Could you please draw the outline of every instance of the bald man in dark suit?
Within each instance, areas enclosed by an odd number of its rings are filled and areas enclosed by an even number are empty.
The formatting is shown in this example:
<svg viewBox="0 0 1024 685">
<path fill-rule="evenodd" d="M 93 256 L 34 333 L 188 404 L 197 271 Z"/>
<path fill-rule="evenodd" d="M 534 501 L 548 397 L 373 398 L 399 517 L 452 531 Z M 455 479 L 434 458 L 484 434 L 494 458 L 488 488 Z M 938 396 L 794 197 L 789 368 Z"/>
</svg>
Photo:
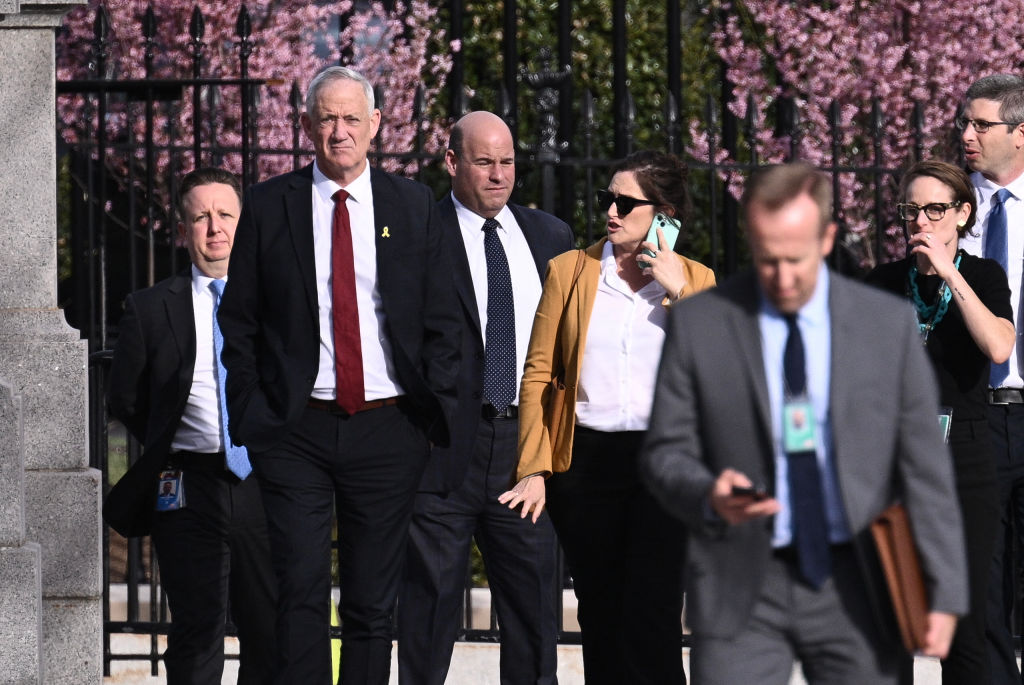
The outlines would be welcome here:
<svg viewBox="0 0 1024 685">
<path fill-rule="evenodd" d="M 454 125 L 445 160 L 452 182 L 452 192 L 437 204 L 454 273 L 462 330 L 462 363 L 460 367 L 458 401 L 451 448 L 435 449 L 419 488 L 410 535 L 409 554 L 399 602 L 399 669 L 401 685 L 444 685 L 458 629 L 471 541 L 475 538 L 483 558 L 501 630 L 501 682 L 507 685 L 551 685 L 557 682 L 556 545 L 554 530 L 546 513 L 535 524 L 499 502 L 497 497 L 511 486 L 518 460 L 518 406 L 516 396 L 547 261 L 573 247 L 574 237 L 566 223 L 544 212 L 508 203 L 515 182 L 515 151 L 509 127 L 496 115 L 482 111 L 467 114 Z M 492 292 L 492 257 L 488 258 L 485 231 L 492 230 L 506 259 L 512 299 L 502 304 Z M 507 350 L 510 392 L 503 400 L 492 396 L 486 380 L 488 363 L 503 364 L 499 350 Z M 501 315 L 513 320 L 506 335 L 493 320 Z"/>
</svg>

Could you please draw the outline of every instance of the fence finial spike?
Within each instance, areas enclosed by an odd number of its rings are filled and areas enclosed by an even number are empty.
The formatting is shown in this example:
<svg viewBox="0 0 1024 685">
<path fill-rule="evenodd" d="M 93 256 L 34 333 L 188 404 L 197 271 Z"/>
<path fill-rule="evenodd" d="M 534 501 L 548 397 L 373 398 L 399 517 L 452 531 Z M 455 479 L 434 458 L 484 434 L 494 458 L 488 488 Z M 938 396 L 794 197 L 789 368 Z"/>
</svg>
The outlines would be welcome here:
<svg viewBox="0 0 1024 685">
<path fill-rule="evenodd" d="M 98 40 L 105 40 L 109 35 L 111 27 L 111 22 L 109 14 L 105 5 L 101 4 L 97 9 L 96 15 L 93 26 L 94 30 L 94 37 Z"/>
<path fill-rule="evenodd" d="M 236 34 L 239 38 L 244 40 L 249 38 L 251 36 L 252 28 L 250 15 L 246 5 L 242 3 L 236 24 Z"/>
<path fill-rule="evenodd" d="M 142 21 L 143 37 L 147 40 L 152 40 L 156 34 L 156 19 L 152 3 L 148 3 Z"/>
<path fill-rule="evenodd" d="M 205 18 L 198 4 L 194 6 L 191 16 L 189 28 L 189 34 L 193 41 L 199 41 L 204 37 L 205 31 Z"/>
</svg>

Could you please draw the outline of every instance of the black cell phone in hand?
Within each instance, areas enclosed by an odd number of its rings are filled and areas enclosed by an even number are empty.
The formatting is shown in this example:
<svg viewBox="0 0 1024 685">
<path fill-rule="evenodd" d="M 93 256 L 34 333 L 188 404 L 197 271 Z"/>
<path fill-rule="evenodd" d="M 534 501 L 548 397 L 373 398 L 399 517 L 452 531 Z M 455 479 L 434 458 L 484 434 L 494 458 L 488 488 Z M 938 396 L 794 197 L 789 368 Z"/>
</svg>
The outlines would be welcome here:
<svg viewBox="0 0 1024 685">
<path fill-rule="evenodd" d="M 733 485 L 731 489 L 731 495 L 735 497 L 749 497 L 757 501 L 760 501 L 768 498 L 767 490 L 762 486 L 753 486 L 747 487 L 743 486 Z"/>
</svg>

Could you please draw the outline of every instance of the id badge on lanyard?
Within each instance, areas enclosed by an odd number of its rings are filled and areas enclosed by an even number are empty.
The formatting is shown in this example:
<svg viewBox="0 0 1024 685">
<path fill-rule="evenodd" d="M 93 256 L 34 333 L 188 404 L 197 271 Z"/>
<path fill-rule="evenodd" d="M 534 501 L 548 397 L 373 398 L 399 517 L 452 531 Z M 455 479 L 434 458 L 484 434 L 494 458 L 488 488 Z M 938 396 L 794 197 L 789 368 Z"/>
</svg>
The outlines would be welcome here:
<svg viewBox="0 0 1024 685">
<path fill-rule="evenodd" d="M 155 510 L 159 512 L 175 511 L 185 507 L 185 497 L 183 479 L 183 473 L 181 469 L 168 469 L 160 472 Z"/>
<path fill-rule="evenodd" d="M 807 395 L 797 397 L 787 398 L 783 406 L 783 442 L 784 452 L 793 453 L 815 450 L 816 421 L 813 406 Z"/>
</svg>

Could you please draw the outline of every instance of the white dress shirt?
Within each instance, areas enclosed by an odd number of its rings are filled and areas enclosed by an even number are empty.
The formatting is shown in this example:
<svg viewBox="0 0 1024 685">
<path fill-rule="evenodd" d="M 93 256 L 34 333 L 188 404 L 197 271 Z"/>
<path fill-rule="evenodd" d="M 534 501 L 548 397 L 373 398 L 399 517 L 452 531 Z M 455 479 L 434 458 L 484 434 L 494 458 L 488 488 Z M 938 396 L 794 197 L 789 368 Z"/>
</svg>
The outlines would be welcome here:
<svg viewBox="0 0 1024 685">
<path fill-rule="evenodd" d="M 600 431 L 643 431 L 648 427 L 668 312 L 662 303 L 666 291 L 655 279 L 635 292 L 619 277 L 611 243 L 606 241 L 602 254 L 600 277 L 587 332 L 576 401 L 576 424 Z"/>
<path fill-rule="evenodd" d="M 363 369 L 365 401 L 405 394 L 395 378 L 392 362 L 391 345 L 385 334 L 385 317 L 377 281 L 375 222 L 370 168 L 368 164 L 358 178 L 344 188 L 350 195 L 346 204 L 350 218 Z M 320 335 L 319 369 L 311 397 L 326 400 L 335 399 L 335 371 L 332 308 L 331 256 L 333 216 L 335 203 L 331 196 L 342 187 L 325 176 L 314 162 L 312 198 L 314 247 Z"/>
<path fill-rule="evenodd" d="M 500 224 L 497 233 L 507 258 L 513 291 L 516 339 L 516 396 L 512 404 L 518 404 L 518 395 L 533 323 L 542 288 L 540 278 L 532 252 L 512 212 L 506 204 L 494 218 Z M 485 219 L 463 205 L 453 194 L 452 198 L 459 223 L 474 288 L 483 341 L 486 346 L 488 291 L 487 268 L 483 226 Z"/>
<path fill-rule="evenodd" d="M 191 268 L 192 298 L 196 345 L 196 353 L 191 388 L 182 418 L 171 444 L 171 451 L 186 451 L 200 453 L 216 453 L 224 450 L 222 435 L 218 388 L 218 382 L 213 339 L 213 319 L 214 295 L 209 286 L 213 279 L 203 274 L 194 264 Z"/>
<path fill-rule="evenodd" d="M 1004 204 L 1007 220 L 1007 252 L 1008 258 L 1007 273 L 1011 294 L 1011 302 L 1016 331 L 1016 342 L 1011 353 L 1007 378 L 1002 382 L 1002 387 L 1024 388 L 1020 361 L 1024 354 L 1022 348 L 1022 330 L 1020 312 L 1022 276 L 1024 276 L 1024 174 L 1004 187 L 1013 195 Z M 966 235 L 960 242 L 960 247 L 970 254 L 983 257 L 984 235 L 994 195 L 1001 187 L 974 171 L 971 175 L 978 203 L 976 225 L 971 229 L 976 235 Z"/>
</svg>

